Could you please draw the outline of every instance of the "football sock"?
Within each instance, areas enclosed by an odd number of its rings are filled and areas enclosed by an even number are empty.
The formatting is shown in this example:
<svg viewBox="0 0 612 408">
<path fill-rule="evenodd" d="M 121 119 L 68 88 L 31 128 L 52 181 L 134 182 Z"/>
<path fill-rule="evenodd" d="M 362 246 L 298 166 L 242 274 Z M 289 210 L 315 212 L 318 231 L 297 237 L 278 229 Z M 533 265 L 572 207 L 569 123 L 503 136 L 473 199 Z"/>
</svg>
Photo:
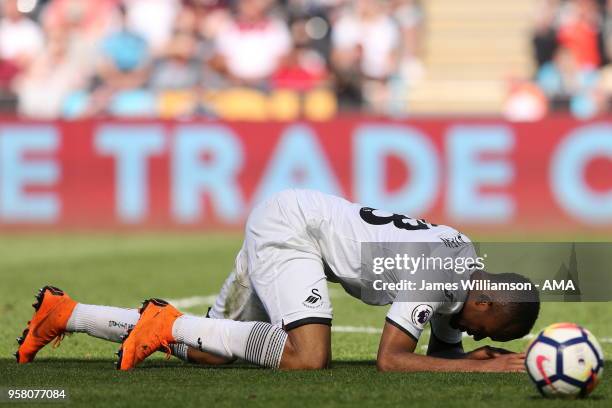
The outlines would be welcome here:
<svg viewBox="0 0 612 408">
<path fill-rule="evenodd" d="M 186 344 L 180 343 L 173 343 L 169 345 L 169 346 L 171 350 L 171 354 L 176 357 L 186 362 L 190 362 L 189 358 L 188 357 L 188 347 Z"/>
<path fill-rule="evenodd" d="M 205 318 L 187 315 L 183 315 L 174 322 L 172 333 L 175 340 L 179 343 L 183 343 L 194 348 L 228 358 L 240 358 L 261 366 L 277 368 L 279 366 L 287 337 L 287 333 L 280 328 L 264 322 L 243 322 L 224 319 L 217 319 Z"/>
<path fill-rule="evenodd" d="M 129 329 L 133 328 L 138 321 L 140 317 L 137 309 L 130 309 L 107 306 L 90 305 L 78 303 L 67 323 L 66 332 L 81 332 L 89 334 L 91 336 L 119 343 L 126 334 Z"/>
</svg>

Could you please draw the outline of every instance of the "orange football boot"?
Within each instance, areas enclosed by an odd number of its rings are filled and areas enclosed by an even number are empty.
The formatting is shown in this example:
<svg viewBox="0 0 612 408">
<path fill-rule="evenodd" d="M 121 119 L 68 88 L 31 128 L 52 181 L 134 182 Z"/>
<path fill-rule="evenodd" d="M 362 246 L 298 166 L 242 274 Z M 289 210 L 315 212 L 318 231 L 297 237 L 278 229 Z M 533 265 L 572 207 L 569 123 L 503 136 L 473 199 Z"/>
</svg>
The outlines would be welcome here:
<svg viewBox="0 0 612 408">
<path fill-rule="evenodd" d="M 15 354 L 18 364 L 24 364 L 33 361 L 38 351 L 53 340 L 56 339 L 54 346 L 57 346 L 63 337 L 67 323 L 77 303 L 60 289 L 52 286 L 46 286 L 41 288 L 36 296 L 37 302 L 33 304 L 35 312 L 27 327 L 22 334 L 17 340 L 19 347 Z"/>
<path fill-rule="evenodd" d="M 117 354 L 119 358 L 117 365 L 117 370 L 130 370 L 156 351 L 160 349 L 164 349 L 168 355 L 170 353 L 169 344 L 176 342 L 172 335 L 172 330 L 175 320 L 183 314 L 174 307 L 165 301 L 160 299 L 149 299 L 144 301 L 142 306 L 139 311 L 141 317 L 137 323 L 124 339 L 121 347 Z"/>
</svg>

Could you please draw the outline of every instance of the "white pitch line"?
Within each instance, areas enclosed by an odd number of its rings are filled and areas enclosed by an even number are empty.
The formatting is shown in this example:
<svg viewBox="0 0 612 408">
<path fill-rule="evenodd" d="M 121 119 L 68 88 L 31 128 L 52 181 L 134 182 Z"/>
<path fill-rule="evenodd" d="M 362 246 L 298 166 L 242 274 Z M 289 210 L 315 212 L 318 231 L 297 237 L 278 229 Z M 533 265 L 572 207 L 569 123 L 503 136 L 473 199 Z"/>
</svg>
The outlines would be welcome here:
<svg viewBox="0 0 612 408">
<path fill-rule="evenodd" d="M 205 305 L 211 305 L 215 300 L 217 295 L 209 295 L 205 296 L 195 296 L 183 298 L 166 300 L 171 304 L 177 308 L 182 309 L 187 309 Z M 332 326 L 332 332 L 349 333 L 372 334 L 379 334 L 383 331 L 380 328 L 359 326 Z"/>
<path fill-rule="evenodd" d="M 207 296 L 194 296 L 185 298 L 175 299 L 170 299 L 166 301 L 171 304 L 177 308 L 182 309 L 180 308 L 187 309 L 204 305 L 212 305 L 215 300 L 217 295 L 209 295 Z"/>
<path fill-rule="evenodd" d="M 212 295 L 200 296 L 194 296 L 183 298 L 175 299 L 171 299 L 167 300 L 169 303 L 178 308 L 182 308 L 187 309 L 199 306 L 206 305 L 212 305 L 217 297 L 217 293 Z M 329 288 L 329 294 L 331 298 L 339 297 L 342 291 L 338 289 L 334 288 Z"/>
<path fill-rule="evenodd" d="M 332 326 L 332 332 L 349 333 L 372 334 L 378 334 L 382 333 L 382 329 L 374 327 L 356 326 Z"/>
<path fill-rule="evenodd" d="M 166 300 L 172 305 L 180 309 L 187 309 L 205 305 L 212 305 L 218 295 L 197 296 L 175 299 Z M 332 332 L 366 334 L 380 334 L 383 329 L 377 327 L 359 326 L 332 326 Z M 603 337 L 597 340 L 601 343 L 608 344 L 612 344 L 612 337 Z M 530 333 L 523 337 L 524 340 L 529 340 L 535 338 L 537 334 Z M 330 291 L 333 298 L 338 295 L 339 290 Z M 470 336 L 466 332 L 462 333 L 462 338 L 469 338 Z"/>
</svg>

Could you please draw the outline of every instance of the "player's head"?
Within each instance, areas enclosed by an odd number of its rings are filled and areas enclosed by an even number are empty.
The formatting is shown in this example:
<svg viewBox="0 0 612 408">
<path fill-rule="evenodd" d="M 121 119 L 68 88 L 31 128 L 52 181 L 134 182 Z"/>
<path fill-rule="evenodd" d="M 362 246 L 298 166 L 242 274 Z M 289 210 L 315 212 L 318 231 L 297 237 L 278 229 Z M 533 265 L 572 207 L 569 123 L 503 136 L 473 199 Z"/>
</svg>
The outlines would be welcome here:
<svg viewBox="0 0 612 408">
<path fill-rule="evenodd" d="M 491 274 L 484 271 L 478 271 L 472 275 L 472 280 L 479 280 L 497 283 L 514 284 L 515 288 L 521 287 L 521 290 L 490 290 L 486 288 L 481 290 L 471 290 L 461 312 L 453 317 L 451 323 L 454 327 L 466 332 L 478 340 L 488 337 L 497 341 L 507 341 L 523 337 L 530 332 L 538 316 L 540 304 L 538 291 L 529 279 L 521 275 L 513 273 Z"/>
</svg>

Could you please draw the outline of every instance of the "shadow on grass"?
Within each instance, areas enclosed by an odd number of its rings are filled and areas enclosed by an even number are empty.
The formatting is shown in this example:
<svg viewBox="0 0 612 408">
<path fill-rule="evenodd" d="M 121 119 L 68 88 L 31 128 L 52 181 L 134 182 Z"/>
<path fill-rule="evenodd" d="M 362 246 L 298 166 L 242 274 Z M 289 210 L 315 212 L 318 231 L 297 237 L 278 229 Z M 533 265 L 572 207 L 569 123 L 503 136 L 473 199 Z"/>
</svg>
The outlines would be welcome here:
<svg viewBox="0 0 612 408">
<path fill-rule="evenodd" d="M 33 365 L 44 366 L 63 366 L 76 365 L 83 366 L 84 364 L 99 365 L 114 365 L 117 360 L 109 359 L 68 358 L 44 358 L 37 359 L 33 362 L 25 366 Z M 179 367 L 190 368 L 210 368 L 213 366 L 202 366 L 195 364 L 186 363 L 173 359 L 167 361 L 157 360 L 147 360 L 141 368 Z M 332 362 L 332 368 L 357 367 L 365 367 L 369 366 L 374 367 L 376 363 L 374 360 L 337 360 Z M 231 368 L 250 369 L 256 369 L 261 368 L 245 362 L 238 362 L 233 364 L 223 365 L 213 367 L 227 369 Z M 0 358 L 0 366 L 12 365 L 16 367 L 20 367 L 13 358 Z"/>
<path fill-rule="evenodd" d="M 532 395 L 527 398 L 530 402 L 543 401 L 549 402 L 552 401 L 558 402 L 560 404 L 566 404 L 570 405 L 584 403 L 588 403 L 588 401 L 603 401 L 608 399 L 604 396 L 597 394 L 597 391 L 593 391 L 596 393 L 593 395 L 591 395 L 586 398 L 572 399 L 560 399 L 546 398 L 539 395 Z"/>
<path fill-rule="evenodd" d="M 72 368 L 82 368 L 88 365 L 95 367 L 115 367 L 116 360 L 108 359 L 46 358 L 36 360 L 32 363 L 25 366 L 18 365 L 13 358 L 0 358 L 0 367 L 8 367 L 12 366 L 16 369 L 23 367 L 34 366 L 49 368 L 51 367 Z M 137 368 L 142 369 L 161 369 L 165 368 L 172 369 L 178 368 L 191 370 L 208 369 L 220 369 L 224 370 L 233 369 L 247 369 L 252 370 L 265 369 L 245 362 L 237 362 L 232 364 L 217 366 L 207 366 L 185 363 L 174 358 L 168 361 L 156 359 L 147 361 Z M 376 362 L 373 360 L 336 360 L 331 362 L 331 369 L 371 368 L 375 369 Z M 612 360 L 605 360 L 605 366 L 610 367 L 612 364 Z"/>
<path fill-rule="evenodd" d="M 33 362 L 25 365 L 18 365 L 14 359 L 8 359 L 4 358 L 0 360 L 0 367 L 10 368 L 12 365 L 14 369 L 29 369 L 30 367 L 51 368 L 78 368 L 80 369 L 89 367 L 94 368 L 115 368 L 117 361 L 112 359 L 60 358 L 49 358 L 37 359 Z M 214 366 L 216 367 L 185 363 L 176 359 L 169 360 L 171 361 L 155 360 L 147 361 L 137 367 L 141 370 L 170 368 L 173 369 L 177 368 L 186 369 L 262 369 L 262 368 L 244 363 L 237 363 L 232 365 Z"/>
</svg>

